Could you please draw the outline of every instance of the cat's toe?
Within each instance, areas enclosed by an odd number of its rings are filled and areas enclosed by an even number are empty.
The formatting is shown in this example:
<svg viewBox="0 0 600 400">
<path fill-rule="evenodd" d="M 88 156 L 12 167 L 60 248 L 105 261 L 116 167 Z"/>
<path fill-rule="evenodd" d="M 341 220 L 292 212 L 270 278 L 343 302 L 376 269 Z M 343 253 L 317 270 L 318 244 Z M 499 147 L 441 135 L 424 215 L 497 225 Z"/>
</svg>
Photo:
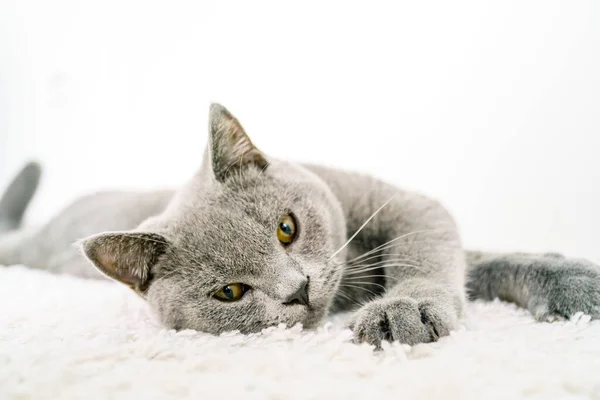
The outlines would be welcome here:
<svg viewBox="0 0 600 400">
<path fill-rule="evenodd" d="M 358 311 L 351 325 L 353 329 L 355 341 L 359 343 L 366 342 L 380 348 L 382 341 L 398 342 L 411 345 L 436 341 L 440 337 L 448 335 L 451 329 L 455 328 L 455 319 L 447 315 L 447 311 L 444 305 L 439 306 L 432 301 L 424 301 L 420 302 L 408 297 L 376 301 L 365 306 Z"/>
<path fill-rule="evenodd" d="M 600 319 L 600 275 L 591 271 L 585 274 L 570 275 L 566 274 L 561 274 L 555 278 L 552 285 L 548 285 L 540 294 L 532 298 L 529 308 L 536 320 L 546 322 L 553 322 L 568 319 L 577 313 L 582 312 L 594 319 Z"/>
<path fill-rule="evenodd" d="M 566 319 L 562 316 L 558 315 L 548 315 L 541 321 L 544 321 L 549 323 L 560 322 L 564 321 Z"/>
<path fill-rule="evenodd" d="M 354 341 L 357 343 L 368 343 L 374 345 L 379 349 L 382 341 L 392 341 L 389 323 L 389 318 L 386 309 L 386 305 L 381 301 L 374 301 L 360 309 L 356 314 L 350 326 L 354 334 Z"/>
<path fill-rule="evenodd" d="M 458 328 L 458 319 L 455 312 L 449 304 L 437 302 L 430 300 L 424 300 L 418 303 L 422 322 L 428 330 L 431 340 L 436 341 L 441 337 L 449 335 L 451 330 Z"/>
</svg>

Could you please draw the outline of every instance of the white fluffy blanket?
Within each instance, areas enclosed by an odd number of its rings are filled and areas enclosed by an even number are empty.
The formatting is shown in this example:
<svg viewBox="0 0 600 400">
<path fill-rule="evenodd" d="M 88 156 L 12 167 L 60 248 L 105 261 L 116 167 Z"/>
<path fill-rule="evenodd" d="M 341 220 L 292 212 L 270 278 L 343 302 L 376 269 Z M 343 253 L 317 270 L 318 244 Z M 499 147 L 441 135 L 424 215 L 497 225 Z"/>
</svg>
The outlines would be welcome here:
<svg viewBox="0 0 600 400">
<path fill-rule="evenodd" d="M 232 333 L 216 337 L 192 331 L 176 332 L 164 329 L 154 320 L 145 303 L 128 289 L 110 281 L 89 281 L 67 276 L 56 276 L 19 267 L 0 268 L 0 399 L 134 399 L 178 398 L 183 399 L 389 399 L 412 398 L 429 399 L 600 398 L 600 322 L 590 322 L 586 316 L 578 316 L 567 322 L 536 324 L 527 312 L 500 302 L 470 304 L 465 328 L 436 343 L 411 347 L 397 344 L 386 346 L 385 351 L 375 354 L 368 345 L 358 346 L 350 343 L 351 334 L 339 320 L 327 323 L 317 331 L 304 331 L 299 327 L 276 327 L 251 336 Z"/>
</svg>

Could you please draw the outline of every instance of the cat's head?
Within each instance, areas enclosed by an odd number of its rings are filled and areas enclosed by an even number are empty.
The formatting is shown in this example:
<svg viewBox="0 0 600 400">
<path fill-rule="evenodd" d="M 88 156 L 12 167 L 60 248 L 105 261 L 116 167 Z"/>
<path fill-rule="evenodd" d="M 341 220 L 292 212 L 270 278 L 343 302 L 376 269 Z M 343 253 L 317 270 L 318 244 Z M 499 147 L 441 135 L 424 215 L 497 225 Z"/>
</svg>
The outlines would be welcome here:
<svg viewBox="0 0 600 400">
<path fill-rule="evenodd" d="M 265 156 L 252 143 L 237 120 L 223 106 L 213 105 L 210 110 L 209 140 L 202 167 L 189 183 L 179 190 L 163 214 L 149 219 L 133 232 L 107 232 L 85 239 L 82 243 L 84 252 L 97 268 L 108 276 L 130 286 L 147 299 L 165 325 L 177 329 L 194 329 L 216 334 L 227 331 L 255 332 L 269 326 L 284 322 L 289 326 L 299 322 L 311 328 L 323 318 L 335 295 L 341 275 L 339 266 L 344 258 L 343 251 L 332 257 L 346 240 L 345 220 L 339 203 L 327 185 L 313 173 L 294 163 Z"/>
</svg>

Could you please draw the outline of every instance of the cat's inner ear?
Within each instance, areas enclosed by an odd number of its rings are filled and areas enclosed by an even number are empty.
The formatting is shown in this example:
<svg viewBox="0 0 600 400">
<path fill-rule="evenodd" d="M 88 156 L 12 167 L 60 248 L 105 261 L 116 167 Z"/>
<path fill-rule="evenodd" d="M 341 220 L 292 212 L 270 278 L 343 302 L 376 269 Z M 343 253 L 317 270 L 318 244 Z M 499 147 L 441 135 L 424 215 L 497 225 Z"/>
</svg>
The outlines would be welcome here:
<svg viewBox="0 0 600 400">
<path fill-rule="evenodd" d="M 82 240 L 81 245 L 84 253 L 91 262 L 104 274 L 111 278 L 127 285 L 136 291 L 143 292 L 147 289 L 151 279 L 151 268 L 166 251 L 169 245 L 166 239 L 158 234 L 142 232 L 111 232 L 98 234 Z"/>
<path fill-rule="evenodd" d="M 261 170 L 265 169 L 268 164 L 267 160 L 259 150 L 255 147 L 237 119 L 226 109 L 222 106 L 218 104 L 212 104 L 210 109 L 209 120 L 210 140 L 209 145 L 212 168 L 216 179 L 222 182 L 226 180 L 231 174 L 245 168 L 257 168 Z"/>
</svg>

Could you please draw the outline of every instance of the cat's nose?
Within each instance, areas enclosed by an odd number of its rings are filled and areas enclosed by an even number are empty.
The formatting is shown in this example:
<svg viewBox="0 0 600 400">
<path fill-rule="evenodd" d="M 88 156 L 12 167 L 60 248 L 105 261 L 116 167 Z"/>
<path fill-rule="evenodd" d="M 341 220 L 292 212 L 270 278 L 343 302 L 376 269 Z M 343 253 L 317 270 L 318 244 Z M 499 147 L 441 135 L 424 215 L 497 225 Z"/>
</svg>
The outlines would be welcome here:
<svg viewBox="0 0 600 400">
<path fill-rule="evenodd" d="M 298 304 L 302 305 L 307 306 L 309 305 L 308 288 L 308 283 L 309 281 L 308 278 L 303 280 L 297 290 L 287 297 L 283 304 L 289 305 Z"/>
</svg>

